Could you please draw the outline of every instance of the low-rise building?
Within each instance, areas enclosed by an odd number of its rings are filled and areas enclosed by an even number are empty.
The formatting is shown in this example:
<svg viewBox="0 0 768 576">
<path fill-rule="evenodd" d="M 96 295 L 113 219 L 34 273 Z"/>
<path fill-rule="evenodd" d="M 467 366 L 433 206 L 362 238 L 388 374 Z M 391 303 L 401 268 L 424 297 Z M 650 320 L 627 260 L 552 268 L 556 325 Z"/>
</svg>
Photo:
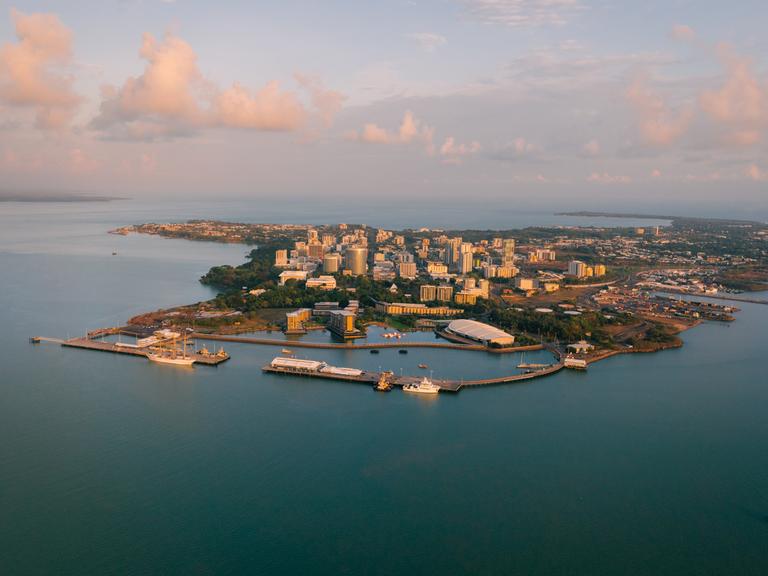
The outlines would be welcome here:
<svg viewBox="0 0 768 576">
<path fill-rule="evenodd" d="M 406 315 L 429 316 L 450 316 L 463 313 L 463 309 L 454 309 L 446 306 L 428 307 L 424 304 L 420 303 L 398 303 L 376 302 L 376 311 L 382 313 L 389 315 Z"/>
<path fill-rule="evenodd" d="M 335 289 L 337 285 L 336 280 L 333 276 L 326 275 L 322 275 L 316 278 L 311 278 L 307 279 L 306 284 L 306 288 L 316 288 L 324 290 L 331 290 Z"/>
<path fill-rule="evenodd" d="M 306 307 L 286 314 L 286 327 L 285 331 L 287 334 L 296 333 L 302 333 L 306 332 L 305 323 L 310 320 L 312 311 Z"/>
<path fill-rule="evenodd" d="M 304 270 L 287 270 L 280 273 L 279 278 L 279 285 L 282 286 L 289 280 L 302 281 L 306 281 L 309 274 L 309 272 Z"/>
</svg>

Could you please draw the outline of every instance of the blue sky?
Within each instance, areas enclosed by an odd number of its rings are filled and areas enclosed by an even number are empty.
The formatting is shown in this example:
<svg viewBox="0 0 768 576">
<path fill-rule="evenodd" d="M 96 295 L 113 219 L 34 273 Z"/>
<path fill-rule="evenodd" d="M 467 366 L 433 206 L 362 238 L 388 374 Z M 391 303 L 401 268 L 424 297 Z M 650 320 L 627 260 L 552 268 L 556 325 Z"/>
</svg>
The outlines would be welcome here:
<svg viewBox="0 0 768 576">
<path fill-rule="evenodd" d="M 4 188 L 81 190 L 139 195 L 209 194 L 262 197 L 279 194 L 443 198 L 474 196 L 522 202 L 532 197 L 573 204 L 575 198 L 592 205 L 622 204 L 629 200 L 722 203 L 723 193 L 747 206 L 764 207 L 768 180 L 768 96 L 765 24 L 768 8 L 764 2 L 535 0 L 447 0 L 371 2 L 231 2 L 124 0 L 93 2 L 24 2 L 11 5 L 0 17 L 0 168 Z"/>
</svg>

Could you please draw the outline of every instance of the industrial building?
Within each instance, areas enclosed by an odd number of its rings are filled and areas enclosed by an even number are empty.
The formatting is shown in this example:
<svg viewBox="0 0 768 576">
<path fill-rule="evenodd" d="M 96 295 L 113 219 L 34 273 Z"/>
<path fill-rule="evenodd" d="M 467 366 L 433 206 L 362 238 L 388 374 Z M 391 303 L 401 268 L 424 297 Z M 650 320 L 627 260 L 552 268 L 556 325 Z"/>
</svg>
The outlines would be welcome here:
<svg viewBox="0 0 768 576">
<path fill-rule="evenodd" d="M 451 333 L 464 338 L 479 342 L 488 346 L 509 346 L 513 344 L 515 340 L 514 336 L 490 325 L 472 320 L 460 319 L 451 321 L 446 329 L 447 332 Z"/>
</svg>

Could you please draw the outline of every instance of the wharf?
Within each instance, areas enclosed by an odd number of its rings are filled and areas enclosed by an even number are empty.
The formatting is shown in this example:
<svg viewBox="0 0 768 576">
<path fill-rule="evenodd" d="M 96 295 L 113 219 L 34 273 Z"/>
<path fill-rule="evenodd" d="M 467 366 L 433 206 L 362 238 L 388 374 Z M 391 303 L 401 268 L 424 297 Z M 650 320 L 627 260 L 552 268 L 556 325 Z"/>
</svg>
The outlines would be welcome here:
<svg viewBox="0 0 768 576">
<path fill-rule="evenodd" d="M 368 342 L 360 344 L 346 343 L 330 343 L 295 341 L 291 340 L 235 336 L 214 334 L 209 334 L 194 332 L 189 336 L 199 340 L 221 341 L 262 345 L 286 347 L 324 349 L 338 349 L 347 350 L 424 348 L 478 351 L 497 353 L 513 353 L 525 351 L 541 350 L 546 347 L 540 344 L 503 348 L 492 348 L 477 344 L 464 344 L 449 342 L 406 342 L 400 340 L 396 342 Z"/>
<path fill-rule="evenodd" d="M 495 378 L 472 380 L 448 380 L 432 379 L 433 383 L 439 386 L 442 391 L 457 392 L 465 387 L 472 387 L 520 382 L 553 374 L 565 368 L 561 361 L 540 370 L 519 374 L 514 374 Z M 268 364 L 262 367 L 263 372 L 296 376 L 301 376 L 359 383 L 373 385 L 378 382 L 383 373 L 377 372 L 368 372 L 364 371 L 359 375 L 352 375 L 327 373 L 296 368 L 278 367 Z M 397 387 L 420 382 L 424 377 L 387 375 L 387 382 Z"/>
<path fill-rule="evenodd" d="M 71 338 L 73 339 L 57 341 L 63 346 L 67 347 L 99 351 L 130 355 L 143 357 L 147 358 L 147 350 L 145 349 L 126 346 L 120 346 L 115 343 L 85 338 Z M 195 364 L 213 365 L 217 365 L 229 359 L 229 356 L 219 356 L 215 354 L 208 354 L 194 353 L 189 355 L 195 358 Z M 42 336 L 37 338 L 43 340 Z"/>
</svg>

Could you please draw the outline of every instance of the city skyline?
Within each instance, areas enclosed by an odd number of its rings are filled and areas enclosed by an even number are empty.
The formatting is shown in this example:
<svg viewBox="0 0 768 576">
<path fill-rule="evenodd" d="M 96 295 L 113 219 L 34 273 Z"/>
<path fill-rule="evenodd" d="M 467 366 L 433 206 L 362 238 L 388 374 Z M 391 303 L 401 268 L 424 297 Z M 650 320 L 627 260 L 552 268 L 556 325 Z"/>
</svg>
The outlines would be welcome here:
<svg viewBox="0 0 768 576">
<path fill-rule="evenodd" d="M 257 7 L 237 2 L 222 6 L 182 2 L 18 3 L 0 16 L 0 166 L 4 191 L 65 191 L 152 196 L 270 197 L 288 193 L 301 197 L 351 197 L 486 198 L 547 201 L 578 198 L 620 206 L 639 201 L 764 206 L 768 167 L 765 138 L 768 127 L 768 87 L 765 80 L 765 43 L 759 27 L 767 8 L 756 1 L 730 5 L 685 2 L 633 4 L 571 0 L 476 0 L 401 2 L 379 6 L 340 2 Z"/>
</svg>

